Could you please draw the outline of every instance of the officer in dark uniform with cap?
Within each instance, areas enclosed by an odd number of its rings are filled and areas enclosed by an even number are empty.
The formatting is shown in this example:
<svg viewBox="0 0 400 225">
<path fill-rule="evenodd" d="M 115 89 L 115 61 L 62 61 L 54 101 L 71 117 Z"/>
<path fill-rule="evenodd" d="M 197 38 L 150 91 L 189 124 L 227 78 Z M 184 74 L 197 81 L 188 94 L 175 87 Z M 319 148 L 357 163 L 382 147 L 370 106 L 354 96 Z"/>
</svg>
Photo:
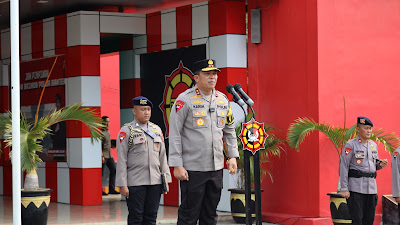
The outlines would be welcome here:
<svg viewBox="0 0 400 225">
<path fill-rule="evenodd" d="M 120 193 L 127 198 L 127 204 L 129 213 L 128 218 L 128 225 L 145 225 L 156 224 L 156 221 L 162 189 L 162 176 L 166 177 L 167 182 L 171 182 L 171 178 L 167 161 L 166 153 L 163 134 L 159 126 L 149 121 L 151 116 L 152 102 L 144 97 L 140 96 L 133 99 L 133 113 L 135 117 L 133 121 L 124 125 L 121 129 L 118 135 L 117 146 L 117 156 L 118 154 L 116 181 L 116 186 L 120 187 Z"/>
<path fill-rule="evenodd" d="M 380 160 L 376 143 L 370 140 L 373 124 L 370 119 L 363 117 L 357 117 L 357 137 L 347 142 L 343 150 L 340 165 L 340 183 L 341 187 L 340 192 L 343 197 L 347 198 L 347 203 L 352 220 L 352 224 L 361 225 L 373 225 L 375 214 L 375 210 L 378 198 L 377 194 L 376 175 L 376 171 L 383 168 L 388 164 L 387 159 Z"/>
<path fill-rule="evenodd" d="M 234 122 L 231 107 L 229 101 L 225 95 L 215 89 L 218 76 L 216 71 L 221 71 L 217 68 L 214 60 L 208 59 L 196 62 L 193 66 L 194 78 L 196 82 L 196 86 L 180 94 L 176 100 L 170 114 L 169 145 L 169 163 L 170 167 L 174 167 L 174 176 L 180 181 L 181 193 L 181 204 L 178 211 L 178 225 L 195 225 L 199 219 L 199 225 L 214 225 L 217 221 L 216 209 L 219 202 L 221 193 L 224 163 L 223 142 L 222 138 L 224 139 L 228 150 L 228 156 L 231 158 L 228 163 L 228 169 L 232 174 L 236 172 L 237 166 L 236 159 L 239 155 L 234 127 Z"/>
</svg>

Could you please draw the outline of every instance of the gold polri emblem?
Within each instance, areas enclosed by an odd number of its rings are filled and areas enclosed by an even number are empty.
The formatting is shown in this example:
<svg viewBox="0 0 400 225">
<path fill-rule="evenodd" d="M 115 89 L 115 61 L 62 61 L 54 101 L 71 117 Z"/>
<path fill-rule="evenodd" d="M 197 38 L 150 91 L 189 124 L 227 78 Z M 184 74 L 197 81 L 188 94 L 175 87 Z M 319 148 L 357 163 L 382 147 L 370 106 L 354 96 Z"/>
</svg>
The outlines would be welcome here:
<svg viewBox="0 0 400 225">
<path fill-rule="evenodd" d="M 196 124 L 199 126 L 204 126 L 204 119 L 200 118 L 196 120 Z"/>
<path fill-rule="evenodd" d="M 362 160 L 360 159 L 359 158 L 356 162 L 357 164 L 361 164 Z"/>
<path fill-rule="evenodd" d="M 141 105 L 146 105 L 147 104 L 147 100 L 143 99 L 141 99 L 140 102 Z"/>
<path fill-rule="evenodd" d="M 199 104 L 204 102 L 203 101 L 197 100 L 192 102 L 195 104 Z"/>
<path fill-rule="evenodd" d="M 211 59 L 208 61 L 208 67 L 214 67 L 213 62 Z"/>
<path fill-rule="evenodd" d="M 365 119 L 360 119 L 360 123 L 363 124 L 365 124 Z"/>
</svg>

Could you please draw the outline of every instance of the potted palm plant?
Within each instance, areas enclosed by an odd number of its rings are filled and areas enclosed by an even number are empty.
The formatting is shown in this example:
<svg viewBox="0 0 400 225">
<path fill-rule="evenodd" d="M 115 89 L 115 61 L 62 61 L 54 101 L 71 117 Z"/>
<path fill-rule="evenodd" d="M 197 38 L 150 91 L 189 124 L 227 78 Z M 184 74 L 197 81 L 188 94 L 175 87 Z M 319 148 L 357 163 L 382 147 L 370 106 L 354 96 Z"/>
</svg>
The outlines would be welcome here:
<svg viewBox="0 0 400 225">
<path fill-rule="evenodd" d="M 229 189 L 230 193 L 231 211 L 232 216 L 237 223 L 246 223 L 245 204 L 245 194 L 244 161 L 244 154 L 243 145 L 239 138 L 237 138 L 237 141 L 239 153 L 239 159 L 237 159 L 237 175 L 236 184 L 237 188 Z M 260 165 L 270 162 L 270 157 L 274 156 L 279 157 L 282 151 L 285 151 L 284 147 L 286 143 L 286 140 L 281 138 L 277 135 L 281 133 L 279 129 L 272 126 L 268 124 L 264 124 L 264 128 L 268 136 L 264 144 L 264 149 L 259 150 Z M 273 177 L 270 171 L 266 168 L 260 166 L 260 179 L 261 181 L 268 176 L 273 182 Z M 252 189 L 251 200 L 251 211 L 253 222 L 255 219 L 255 193 Z M 254 184 L 254 164 L 253 157 L 250 157 L 251 185 L 253 188 Z M 238 137 L 241 132 L 241 124 L 235 127 L 236 136 Z M 250 112 L 246 117 L 245 121 L 249 121 L 253 116 Z"/>
<path fill-rule="evenodd" d="M 328 122 L 318 123 L 310 118 L 305 117 L 296 119 L 290 126 L 288 130 L 287 137 L 288 145 L 294 149 L 299 150 L 299 146 L 310 133 L 314 131 L 318 131 L 324 134 L 333 144 L 338 154 L 339 164 L 341 159 L 342 149 L 347 142 L 357 136 L 356 131 L 356 124 L 349 128 L 337 126 L 334 126 Z M 338 193 L 340 189 L 340 182 L 338 182 L 337 192 L 329 193 L 331 204 L 330 202 L 331 216 L 334 224 L 347 224 L 351 223 L 351 218 L 347 206 L 347 201 Z M 373 131 L 370 139 L 382 143 L 384 146 L 385 150 L 391 153 L 396 149 L 399 144 L 399 137 L 394 133 L 387 133 L 381 128 Z"/>
<path fill-rule="evenodd" d="M 20 116 L 20 121 L 21 167 L 22 171 L 27 173 L 25 178 L 24 187 L 21 191 L 22 215 L 22 224 L 47 224 L 47 219 L 48 207 L 50 200 L 50 189 L 44 188 L 39 188 L 38 177 L 36 171 L 37 167 L 37 163 L 42 162 L 37 153 L 41 152 L 43 148 L 41 142 L 47 134 L 52 134 L 51 126 L 60 122 L 71 120 L 82 121 L 89 129 L 92 143 L 101 139 L 101 134 L 100 130 L 102 126 L 99 116 L 93 111 L 81 107 L 80 102 L 60 109 L 52 111 L 46 116 L 36 119 L 35 123 L 29 123 L 24 114 Z M 4 136 L 6 146 L 12 147 L 12 119 L 10 113 L 7 115 L 0 114 L 0 135 Z"/>
</svg>

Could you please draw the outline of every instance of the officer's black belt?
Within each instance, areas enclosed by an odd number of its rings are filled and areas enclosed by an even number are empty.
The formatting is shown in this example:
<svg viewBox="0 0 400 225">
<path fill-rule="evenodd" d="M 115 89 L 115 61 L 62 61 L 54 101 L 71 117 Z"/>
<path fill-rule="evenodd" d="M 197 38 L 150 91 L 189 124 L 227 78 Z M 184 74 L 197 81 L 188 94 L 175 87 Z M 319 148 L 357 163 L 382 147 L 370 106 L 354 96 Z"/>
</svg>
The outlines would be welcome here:
<svg viewBox="0 0 400 225">
<path fill-rule="evenodd" d="M 372 173 L 367 173 L 356 170 L 350 169 L 348 173 L 348 177 L 353 177 L 358 178 L 365 177 L 372 178 L 376 178 L 377 174 L 376 172 Z"/>
</svg>

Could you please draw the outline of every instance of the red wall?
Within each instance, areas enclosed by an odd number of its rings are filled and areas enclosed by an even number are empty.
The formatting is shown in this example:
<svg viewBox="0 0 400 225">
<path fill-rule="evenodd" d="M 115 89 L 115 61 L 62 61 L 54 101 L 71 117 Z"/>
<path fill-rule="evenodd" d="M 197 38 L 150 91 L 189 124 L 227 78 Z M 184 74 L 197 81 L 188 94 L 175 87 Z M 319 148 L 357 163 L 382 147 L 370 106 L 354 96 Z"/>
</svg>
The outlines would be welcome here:
<svg viewBox="0 0 400 225">
<path fill-rule="evenodd" d="M 116 139 L 121 126 L 120 125 L 120 77 L 119 64 L 120 66 L 119 57 L 119 52 L 114 53 L 104 54 L 100 56 L 100 65 L 101 87 L 101 116 L 108 116 L 110 119 L 110 126 L 109 128 L 111 136 L 111 139 Z M 115 160 L 117 159 L 116 149 L 111 149 L 112 154 Z"/>
<path fill-rule="evenodd" d="M 259 114 L 259 120 L 280 127 L 285 133 L 290 122 L 300 116 L 309 116 L 318 120 L 318 90 L 316 24 L 316 1 L 280 1 L 277 5 L 275 0 L 270 9 L 261 9 L 262 42 L 258 44 L 248 44 L 249 92 L 256 102 L 255 109 Z M 270 167 L 274 180 L 273 184 L 269 179 L 265 179 L 262 184 L 264 191 L 262 195 L 262 213 L 282 213 L 315 217 L 319 216 L 320 204 L 317 196 L 319 192 L 318 143 L 318 136 L 313 134 L 303 146 L 299 153 L 287 148 L 287 153 L 283 153 L 280 159 L 274 159 Z M 268 1 L 262 1 L 248 0 L 248 6 L 249 10 L 253 8 L 268 8 Z"/>
<path fill-rule="evenodd" d="M 398 59 L 400 48 L 400 16 L 399 12 L 400 6 L 400 1 L 356 1 L 318 1 L 318 53 L 319 109 L 320 121 L 328 120 L 338 124 L 343 124 L 343 95 L 346 99 L 347 126 L 354 124 L 356 116 L 365 116 L 373 120 L 375 128 L 383 128 L 387 131 L 400 133 L 397 121 L 398 108 L 397 104 L 400 94 L 398 90 L 400 65 Z M 377 182 L 379 199 L 376 213 L 381 214 L 381 196 L 387 194 L 391 194 L 391 165 L 378 172 Z M 390 161 L 391 157 L 384 149 L 382 145 L 378 147 L 380 158 L 386 158 Z M 336 166 L 335 170 L 322 173 L 320 177 L 337 177 Z M 327 168 L 328 159 L 321 157 L 320 168 Z M 332 181 L 321 183 L 321 191 L 327 190 L 327 185 L 333 185 Z M 321 154 L 332 150 L 324 151 L 322 141 L 320 146 Z M 321 202 L 326 200 L 321 198 Z"/>
<path fill-rule="evenodd" d="M 255 110 L 259 112 L 259 120 L 275 125 L 286 132 L 290 123 L 298 117 L 310 117 L 319 122 L 328 121 L 336 125 L 343 125 L 343 96 L 346 96 L 347 126 L 354 124 L 357 116 L 361 115 L 369 117 L 374 123 L 376 128 L 384 127 L 387 131 L 399 133 L 395 114 L 398 108 L 394 104 L 400 95 L 396 89 L 398 72 L 400 68 L 397 57 L 400 50 L 400 16 L 398 12 L 400 2 L 394 1 L 318 1 L 314 0 L 298 1 L 294 0 L 282 1 L 274 1 L 270 9 L 268 1 L 248 0 L 248 9 L 261 8 L 262 43 L 258 44 L 248 43 L 249 94 L 255 99 Z M 262 204 L 263 218 L 276 214 L 287 214 L 305 217 L 330 217 L 328 192 L 336 191 L 338 176 L 338 155 L 332 144 L 323 135 L 313 134 L 302 144 L 299 152 L 289 149 L 278 159 L 272 159 L 272 165 L 263 165 L 271 168 L 274 182 L 265 179 L 262 184 Z M 391 193 L 391 174 L 390 165 L 379 172 L 377 177 L 379 201 L 376 214 L 381 214 L 381 195 Z M 380 157 L 390 159 L 390 155 L 380 146 Z"/>
</svg>

